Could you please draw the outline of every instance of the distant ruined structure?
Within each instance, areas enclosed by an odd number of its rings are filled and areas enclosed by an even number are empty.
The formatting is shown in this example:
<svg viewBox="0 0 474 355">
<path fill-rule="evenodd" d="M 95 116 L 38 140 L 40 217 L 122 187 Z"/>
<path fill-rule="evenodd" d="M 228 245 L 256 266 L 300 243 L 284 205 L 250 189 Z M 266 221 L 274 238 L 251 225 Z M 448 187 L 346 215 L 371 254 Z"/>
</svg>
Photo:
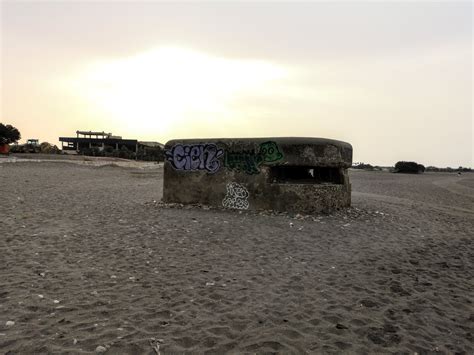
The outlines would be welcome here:
<svg viewBox="0 0 474 355">
<path fill-rule="evenodd" d="M 352 164 L 352 146 L 344 142 L 320 138 L 246 138 L 244 139 L 199 139 L 173 140 L 166 143 L 165 152 L 163 202 L 190 204 L 198 204 L 242 210 L 270 210 L 299 213 L 328 212 L 351 205 L 351 187 L 347 170 Z"/>
<path fill-rule="evenodd" d="M 76 137 L 58 137 L 62 145 L 62 150 L 67 151 L 73 151 L 80 152 L 86 149 L 99 148 L 97 149 L 102 150 L 106 147 L 111 147 L 117 150 L 124 147 L 131 151 L 138 151 L 138 140 L 124 139 L 119 136 L 113 136 L 112 133 L 85 131 L 78 131 L 76 133 Z"/>
<path fill-rule="evenodd" d="M 133 139 L 124 139 L 120 136 L 115 136 L 111 133 L 88 131 L 76 131 L 76 137 L 59 137 L 62 146 L 62 150 L 66 152 L 72 152 L 77 154 L 114 156 L 120 153 L 121 157 L 145 160 L 163 160 L 163 151 L 164 145 L 157 142 L 144 142 Z"/>
</svg>

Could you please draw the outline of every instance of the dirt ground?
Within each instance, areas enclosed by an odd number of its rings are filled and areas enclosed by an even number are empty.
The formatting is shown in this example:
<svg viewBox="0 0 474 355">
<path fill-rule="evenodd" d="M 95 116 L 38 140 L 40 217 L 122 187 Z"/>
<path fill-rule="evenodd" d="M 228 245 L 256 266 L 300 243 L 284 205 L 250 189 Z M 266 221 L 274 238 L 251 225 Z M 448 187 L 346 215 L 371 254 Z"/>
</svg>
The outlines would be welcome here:
<svg viewBox="0 0 474 355">
<path fill-rule="evenodd" d="M 159 203 L 162 193 L 162 167 L 158 165 L 123 167 L 117 165 L 99 166 L 50 161 L 6 162 L 5 158 L 0 167 L 0 197 L 2 204 L 0 225 L 0 352 L 9 354 L 106 352 L 113 354 L 220 353 L 424 353 L 426 352 L 473 354 L 474 226 L 474 174 L 427 173 L 422 175 L 407 175 L 378 172 L 350 171 L 353 193 L 353 208 L 328 215 L 306 217 L 188 208 L 170 208 Z"/>
</svg>

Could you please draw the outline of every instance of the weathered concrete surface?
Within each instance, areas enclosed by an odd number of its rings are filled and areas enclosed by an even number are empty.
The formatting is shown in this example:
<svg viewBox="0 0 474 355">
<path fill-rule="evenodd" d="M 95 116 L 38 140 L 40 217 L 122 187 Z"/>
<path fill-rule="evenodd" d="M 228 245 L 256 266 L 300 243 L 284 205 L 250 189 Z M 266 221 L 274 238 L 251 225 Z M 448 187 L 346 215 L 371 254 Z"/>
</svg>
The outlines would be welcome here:
<svg viewBox="0 0 474 355">
<path fill-rule="evenodd" d="M 163 201 L 187 204 L 197 203 L 219 207 L 257 210 L 261 209 L 302 213 L 328 212 L 351 205 L 351 189 L 347 170 L 352 164 L 352 146 L 346 142 L 317 138 L 256 138 L 254 139 L 199 139 L 173 140 L 166 143 L 165 152 Z"/>
</svg>

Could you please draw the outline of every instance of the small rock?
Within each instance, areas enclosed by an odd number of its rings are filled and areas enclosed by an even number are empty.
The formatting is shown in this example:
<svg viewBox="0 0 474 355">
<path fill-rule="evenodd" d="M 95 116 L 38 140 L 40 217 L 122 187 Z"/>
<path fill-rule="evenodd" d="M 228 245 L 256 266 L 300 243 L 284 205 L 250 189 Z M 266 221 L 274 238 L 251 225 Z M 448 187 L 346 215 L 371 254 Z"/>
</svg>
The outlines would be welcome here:
<svg viewBox="0 0 474 355">
<path fill-rule="evenodd" d="M 41 299 L 45 298 L 44 297 L 44 295 L 40 294 L 38 294 L 38 297 Z"/>
<path fill-rule="evenodd" d="M 336 325 L 337 330 L 338 329 L 348 329 L 348 327 L 342 324 L 338 323 Z"/>
<path fill-rule="evenodd" d="M 76 345 L 78 341 L 78 340 L 74 338 L 73 343 L 73 345 Z"/>
<path fill-rule="evenodd" d="M 103 353 L 107 351 L 107 348 L 103 346 L 97 346 L 95 350 L 96 353 Z"/>
<path fill-rule="evenodd" d="M 10 327 L 16 324 L 15 323 L 14 321 L 7 321 L 5 325 L 8 327 Z"/>
<path fill-rule="evenodd" d="M 53 300 L 53 303 L 57 304 L 61 302 L 58 300 Z"/>
</svg>

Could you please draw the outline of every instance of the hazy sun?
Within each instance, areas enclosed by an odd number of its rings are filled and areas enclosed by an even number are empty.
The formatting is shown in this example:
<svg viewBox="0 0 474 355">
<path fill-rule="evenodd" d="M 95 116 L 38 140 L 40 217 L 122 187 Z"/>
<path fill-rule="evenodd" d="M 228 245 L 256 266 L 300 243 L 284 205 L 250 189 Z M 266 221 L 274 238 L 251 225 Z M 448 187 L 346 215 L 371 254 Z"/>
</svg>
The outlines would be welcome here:
<svg viewBox="0 0 474 355">
<path fill-rule="evenodd" d="M 286 69 L 265 61 L 255 60 L 231 59 L 213 56 L 187 49 L 172 47 L 165 47 L 125 58 L 102 62 L 93 64 L 82 74 L 76 87 L 89 103 L 99 107 L 115 125 L 119 124 L 124 127 L 139 126 L 151 130 L 158 130 L 162 135 L 176 130 L 178 125 L 189 125 L 195 127 L 217 123 L 229 116 L 229 103 L 240 95 L 264 90 L 269 83 L 287 76 Z"/>
</svg>

